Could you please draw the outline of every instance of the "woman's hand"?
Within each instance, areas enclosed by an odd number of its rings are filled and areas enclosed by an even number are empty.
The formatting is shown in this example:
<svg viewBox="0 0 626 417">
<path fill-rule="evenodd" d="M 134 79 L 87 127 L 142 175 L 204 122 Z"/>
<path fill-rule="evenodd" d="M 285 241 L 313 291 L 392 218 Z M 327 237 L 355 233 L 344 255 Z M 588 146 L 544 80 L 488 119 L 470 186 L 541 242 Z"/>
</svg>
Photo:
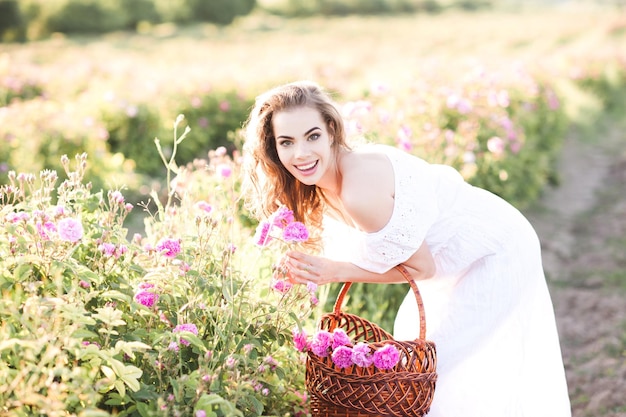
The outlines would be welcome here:
<svg viewBox="0 0 626 417">
<path fill-rule="evenodd" d="M 337 263 L 329 259 L 317 256 L 311 255 L 296 251 L 290 251 L 286 253 L 286 266 L 288 270 L 289 277 L 292 282 L 305 285 L 310 282 L 319 285 L 327 284 L 336 281 L 337 267 Z"/>
<path fill-rule="evenodd" d="M 349 262 L 336 261 L 326 258 L 307 254 L 297 251 L 290 251 L 285 254 L 282 264 L 286 269 L 286 273 L 292 283 L 302 284 L 313 283 L 319 285 L 337 282 L 389 283 L 406 283 L 406 278 L 396 268 L 392 268 L 382 273 L 377 273 L 365 270 Z M 436 267 L 428 246 L 425 241 L 416 252 L 403 263 L 413 280 L 421 280 L 433 277 L 436 272 Z"/>
</svg>

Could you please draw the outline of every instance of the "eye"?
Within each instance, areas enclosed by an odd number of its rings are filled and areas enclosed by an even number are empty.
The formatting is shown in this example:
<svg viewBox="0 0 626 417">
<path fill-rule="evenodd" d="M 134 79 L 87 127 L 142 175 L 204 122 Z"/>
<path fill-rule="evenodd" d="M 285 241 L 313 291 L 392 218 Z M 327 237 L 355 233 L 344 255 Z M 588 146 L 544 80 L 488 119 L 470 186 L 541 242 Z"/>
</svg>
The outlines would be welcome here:
<svg viewBox="0 0 626 417">
<path fill-rule="evenodd" d="M 290 140 L 280 140 L 278 143 L 279 146 L 282 147 L 287 147 L 292 145 L 292 141 Z"/>
<path fill-rule="evenodd" d="M 321 135 L 319 133 L 315 133 L 309 136 L 309 140 L 314 141 L 318 140 L 319 139 Z"/>
</svg>

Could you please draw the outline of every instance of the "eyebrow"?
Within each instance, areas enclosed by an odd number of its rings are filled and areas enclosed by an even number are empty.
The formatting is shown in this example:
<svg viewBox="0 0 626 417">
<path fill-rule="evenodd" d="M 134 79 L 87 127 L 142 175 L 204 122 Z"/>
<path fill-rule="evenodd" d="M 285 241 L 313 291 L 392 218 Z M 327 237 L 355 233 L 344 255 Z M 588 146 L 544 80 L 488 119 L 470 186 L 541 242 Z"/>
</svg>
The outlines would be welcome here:
<svg viewBox="0 0 626 417">
<path fill-rule="evenodd" d="M 321 129 L 318 127 L 313 127 L 304 133 L 304 136 L 306 136 L 310 134 L 312 132 L 318 129 Z M 289 139 L 293 139 L 292 137 L 284 135 L 282 135 L 275 138 L 277 139 L 284 138 Z"/>
</svg>

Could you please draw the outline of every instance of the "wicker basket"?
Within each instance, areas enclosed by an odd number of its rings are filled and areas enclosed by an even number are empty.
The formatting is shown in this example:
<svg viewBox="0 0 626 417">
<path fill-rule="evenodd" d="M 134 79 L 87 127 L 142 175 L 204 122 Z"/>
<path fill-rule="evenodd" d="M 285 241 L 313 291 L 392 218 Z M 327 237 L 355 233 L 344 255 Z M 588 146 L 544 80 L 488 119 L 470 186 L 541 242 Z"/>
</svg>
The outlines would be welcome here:
<svg viewBox="0 0 626 417">
<path fill-rule="evenodd" d="M 354 365 L 350 367 L 341 369 L 334 365 L 330 356 L 320 357 L 309 351 L 306 366 L 306 386 L 310 396 L 310 410 L 313 417 L 336 417 L 409 416 L 420 417 L 428 412 L 433 398 L 436 380 L 436 352 L 434 343 L 425 340 L 426 329 L 423 303 L 417 286 L 403 266 L 397 267 L 410 284 L 416 298 L 420 315 L 420 331 L 419 338 L 412 341 L 397 341 L 388 333 L 376 325 L 358 316 L 341 312 L 341 306 L 351 283 L 345 283 L 336 301 L 333 312 L 324 315 L 320 320 L 319 329 L 332 332 L 336 328 L 342 328 L 354 342 L 367 342 L 374 349 L 387 344 L 393 344 L 400 353 L 400 360 L 394 368 L 387 370 L 378 369 L 373 366 L 365 368 Z"/>
</svg>

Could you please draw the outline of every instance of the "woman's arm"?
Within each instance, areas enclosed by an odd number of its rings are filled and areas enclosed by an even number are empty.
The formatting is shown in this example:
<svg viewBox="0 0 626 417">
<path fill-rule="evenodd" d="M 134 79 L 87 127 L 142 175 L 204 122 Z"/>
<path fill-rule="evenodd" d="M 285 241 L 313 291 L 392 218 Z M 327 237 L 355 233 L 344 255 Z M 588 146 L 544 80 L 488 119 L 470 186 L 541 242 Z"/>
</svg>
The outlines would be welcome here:
<svg viewBox="0 0 626 417">
<path fill-rule="evenodd" d="M 291 251 L 287 254 L 287 266 L 291 279 L 297 283 L 304 284 L 311 282 L 320 285 L 336 282 L 392 283 L 402 283 L 407 281 L 399 271 L 394 268 L 382 274 L 367 271 L 351 263 L 331 260 L 323 257 L 311 255 L 296 251 Z M 436 268 L 428 246 L 424 242 L 412 256 L 402 263 L 415 281 L 431 278 L 436 273 Z"/>
</svg>

